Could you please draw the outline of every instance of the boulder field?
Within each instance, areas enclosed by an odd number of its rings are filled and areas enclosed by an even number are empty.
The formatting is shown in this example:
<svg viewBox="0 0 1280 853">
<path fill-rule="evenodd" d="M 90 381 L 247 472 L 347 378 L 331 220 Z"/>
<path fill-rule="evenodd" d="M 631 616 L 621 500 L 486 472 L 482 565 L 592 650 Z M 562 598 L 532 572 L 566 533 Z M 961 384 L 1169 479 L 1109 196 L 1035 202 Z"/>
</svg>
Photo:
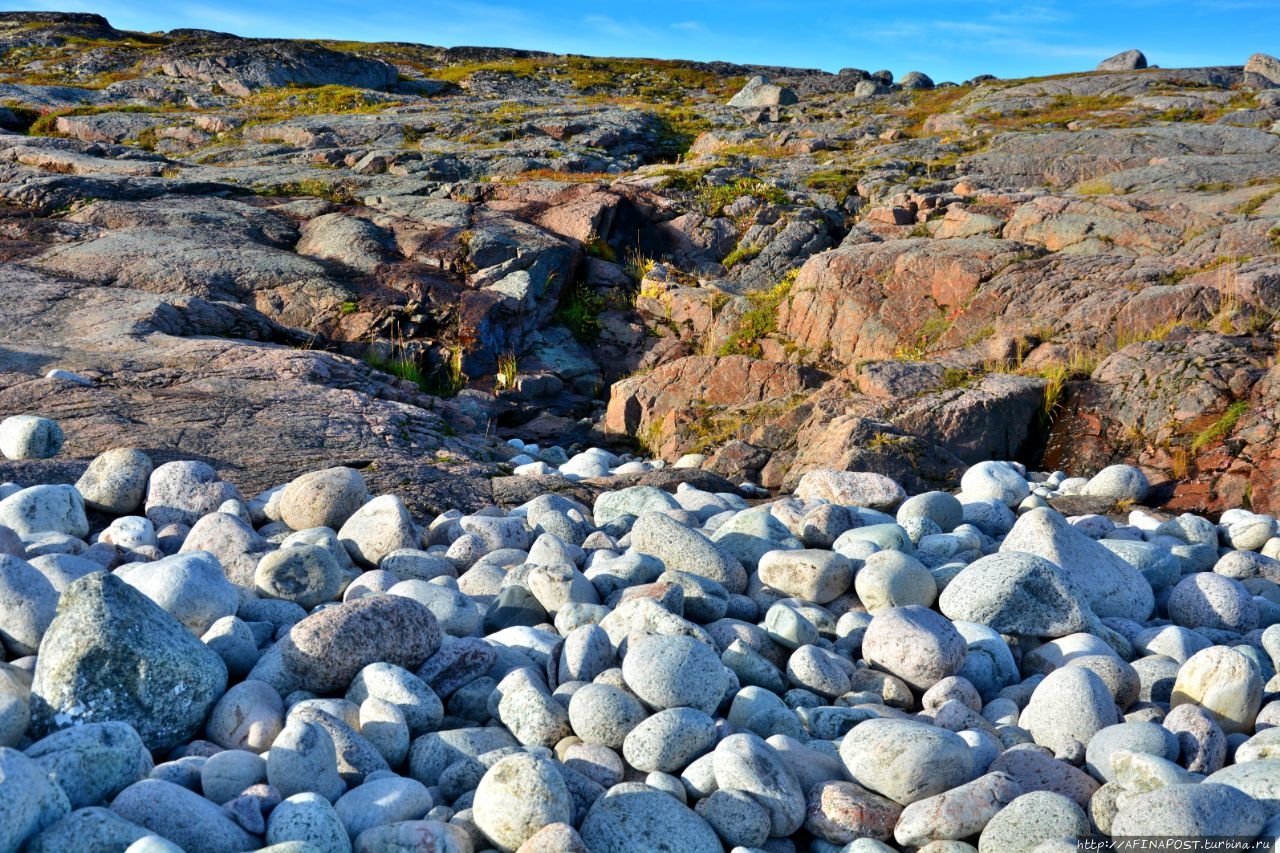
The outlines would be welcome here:
<svg viewBox="0 0 1280 853">
<path fill-rule="evenodd" d="M 0 809 L 3 849 L 239 850 L 654 851 L 921 849 L 1047 851 L 1083 838 L 1142 835 L 1273 837 L 1280 828 L 1272 728 L 1280 702 L 1280 534 L 1275 517 L 1234 509 L 1218 521 L 1145 509 L 1151 486 L 1138 468 L 1115 464 L 1088 478 L 1030 472 L 1011 462 L 971 465 L 958 491 L 911 494 L 884 474 L 817 469 L 804 475 L 792 496 L 750 502 L 733 485 L 626 485 L 628 474 L 664 471 L 664 465 L 592 448 L 577 454 L 513 439 L 528 480 L 602 484 L 592 503 L 546 491 L 515 505 L 416 518 L 395 494 L 373 494 L 361 472 L 343 466 L 312 471 L 250 497 L 198 460 L 155 464 L 143 451 L 120 447 L 97 456 L 73 485 L 0 484 Z M 4 452 L 55 457 L 65 436 L 50 419 L 22 415 L 0 422 Z M 1053 509 L 1089 500 L 1131 506 L 1125 519 Z"/>
<path fill-rule="evenodd" d="M 814 851 L 1053 852 L 1079 838 L 1158 834 L 1274 837 L 1280 779 L 1269 733 L 1280 688 L 1280 475 L 1277 307 L 1280 302 L 1280 61 L 1260 53 L 1223 67 L 1168 69 L 1136 48 L 1103 60 L 1094 71 L 1020 80 L 935 81 L 924 73 L 579 57 L 510 49 L 249 39 L 207 30 L 123 32 L 97 14 L 0 12 L 0 846 L 0 850 Z"/>
</svg>

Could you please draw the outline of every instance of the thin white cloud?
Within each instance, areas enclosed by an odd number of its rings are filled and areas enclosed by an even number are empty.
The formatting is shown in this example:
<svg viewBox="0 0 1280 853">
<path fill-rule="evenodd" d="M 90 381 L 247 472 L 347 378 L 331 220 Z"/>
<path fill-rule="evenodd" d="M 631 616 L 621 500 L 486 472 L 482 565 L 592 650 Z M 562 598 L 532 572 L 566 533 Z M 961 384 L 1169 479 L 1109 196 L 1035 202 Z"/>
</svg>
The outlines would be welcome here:
<svg viewBox="0 0 1280 853">
<path fill-rule="evenodd" d="M 189 21 L 197 21 L 204 22 L 199 26 L 212 29 L 225 28 L 239 35 L 269 32 L 282 35 L 299 31 L 299 22 L 296 18 L 282 17 L 269 14 L 258 14 L 225 6 L 205 4 L 188 4 L 175 5 L 174 9 Z"/>
</svg>

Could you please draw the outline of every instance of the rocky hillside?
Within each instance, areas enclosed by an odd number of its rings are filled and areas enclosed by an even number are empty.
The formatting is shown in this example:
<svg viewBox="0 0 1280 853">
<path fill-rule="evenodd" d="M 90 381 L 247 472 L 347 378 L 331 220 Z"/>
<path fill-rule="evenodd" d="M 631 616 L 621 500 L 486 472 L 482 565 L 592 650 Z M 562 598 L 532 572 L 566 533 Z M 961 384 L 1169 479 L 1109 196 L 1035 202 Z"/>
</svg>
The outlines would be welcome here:
<svg viewBox="0 0 1280 853">
<path fill-rule="evenodd" d="M 488 504 L 512 451 L 499 438 L 630 441 L 667 460 L 697 452 L 714 473 L 788 490 L 807 469 L 832 466 L 886 473 L 914 490 L 954 484 L 968 463 L 1000 457 L 1085 473 L 1122 460 L 1142 466 L 1167 506 L 1213 512 L 1231 505 L 1280 510 L 1276 314 L 1280 309 L 1280 62 L 1259 54 L 1240 67 L 1158 70 L 1129 53 L 1093 72 L 1038 79 L 936 83 L 923 75 L 573 57 L 496 49 L 254 40 L 208 31 L 120 32 L 96 14 L 0 13 L 0 360 L 0 413 L 38 411 L 65 426 L 68 455 L 85 459 L 122 444 L 145 449 L 157 460 L 202 458 L 249 492 L 291 479 L 295 471 L 340 464 L 360 468 L 377 491 L 397 490 L 417 511 Z M 80 474 L 33 461 L 47 480 Z"/>
</svg>

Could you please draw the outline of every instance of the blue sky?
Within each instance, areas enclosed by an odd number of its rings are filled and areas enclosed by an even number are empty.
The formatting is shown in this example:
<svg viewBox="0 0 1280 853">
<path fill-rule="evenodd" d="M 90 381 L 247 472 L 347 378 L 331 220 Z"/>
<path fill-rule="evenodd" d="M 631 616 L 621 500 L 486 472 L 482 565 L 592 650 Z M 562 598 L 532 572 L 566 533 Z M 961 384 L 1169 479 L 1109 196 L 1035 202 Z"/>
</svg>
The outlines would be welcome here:
<svg viewBox="0 0 1280 853">
<path fill-rule="evenodd" d="M 967 2 L 920 0 L 905 3 L 791 2 L 784 0 L 646 0 L 623 4 L 561 0 L 538 3 L 471 0 L 352 2 L 348 0 L 234 0 L 157 3 L 152 0 L 10 0 L 9 8 L 99 12 L 119 28 L 151 31 L 190 27 L 222 30 L 248 36 L 410 41 L 443 46 L 470 45 L 518 47 L 588 55 L 699 59 L 837 69 L 848 65 L 869 70 L 924 71 L 937 80 L 961 80 L 983 73 L 1017 77 L 1091 69 L 1103 58 L 1135 46 L 1145 52 L 1149 62 L 1167 67 L 1243 64 L 1252 52 L 1280 53 L 1280 0 L 1039 0 L 971 0 Z"/>
</svg>

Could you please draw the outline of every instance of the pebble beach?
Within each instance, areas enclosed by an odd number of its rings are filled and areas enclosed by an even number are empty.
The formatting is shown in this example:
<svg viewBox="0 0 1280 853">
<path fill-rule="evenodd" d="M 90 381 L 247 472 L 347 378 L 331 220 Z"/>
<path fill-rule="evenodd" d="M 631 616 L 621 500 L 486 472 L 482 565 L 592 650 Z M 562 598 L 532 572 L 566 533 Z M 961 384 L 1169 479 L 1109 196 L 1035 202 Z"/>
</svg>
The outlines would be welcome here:
<svg viewBox="0 0 1280 853">
<path fill-rule="evenodd" d="M 602 491 L 591 507 L 550 492 L 516 507 L 414 519 L 396 495 L 371 495 L 357 469 L 314 470 L 261 494 L 245 496 L 200 461 L 154 465 L 144 452 L 125 448 L 99 454 L 75 485 L 0 484 L 0 850 L 269 851 L 693 851 L 1005 853 L 1075 850 L 1079 840 L 1150 835 L 1267 838 L 1280 831 L 1280 679 L 1280 545 L 1275 517 L 1234 509 L 1216 520 L 1143 509 L 1149 485 L 1139 469 L 1115 464 L 1085 479 L 993 461 L 970 467 L 958 492 L 909 495 L 892 479 L 873 473 L 812 471 L 791 495 L 767 498 L 645 486 Z M 512 440 L 526 471 L 575 479 L 658 466 L 593 447 L 577 454 Z M 53 420 L 23 415 L 0 423 L 0 452 L 15 459 L 56 456 L 63 434 Z M 1072 494 L 1114 504 L 1114 513 L 1064 516 L 1050 504 Z"/>
</svg>

